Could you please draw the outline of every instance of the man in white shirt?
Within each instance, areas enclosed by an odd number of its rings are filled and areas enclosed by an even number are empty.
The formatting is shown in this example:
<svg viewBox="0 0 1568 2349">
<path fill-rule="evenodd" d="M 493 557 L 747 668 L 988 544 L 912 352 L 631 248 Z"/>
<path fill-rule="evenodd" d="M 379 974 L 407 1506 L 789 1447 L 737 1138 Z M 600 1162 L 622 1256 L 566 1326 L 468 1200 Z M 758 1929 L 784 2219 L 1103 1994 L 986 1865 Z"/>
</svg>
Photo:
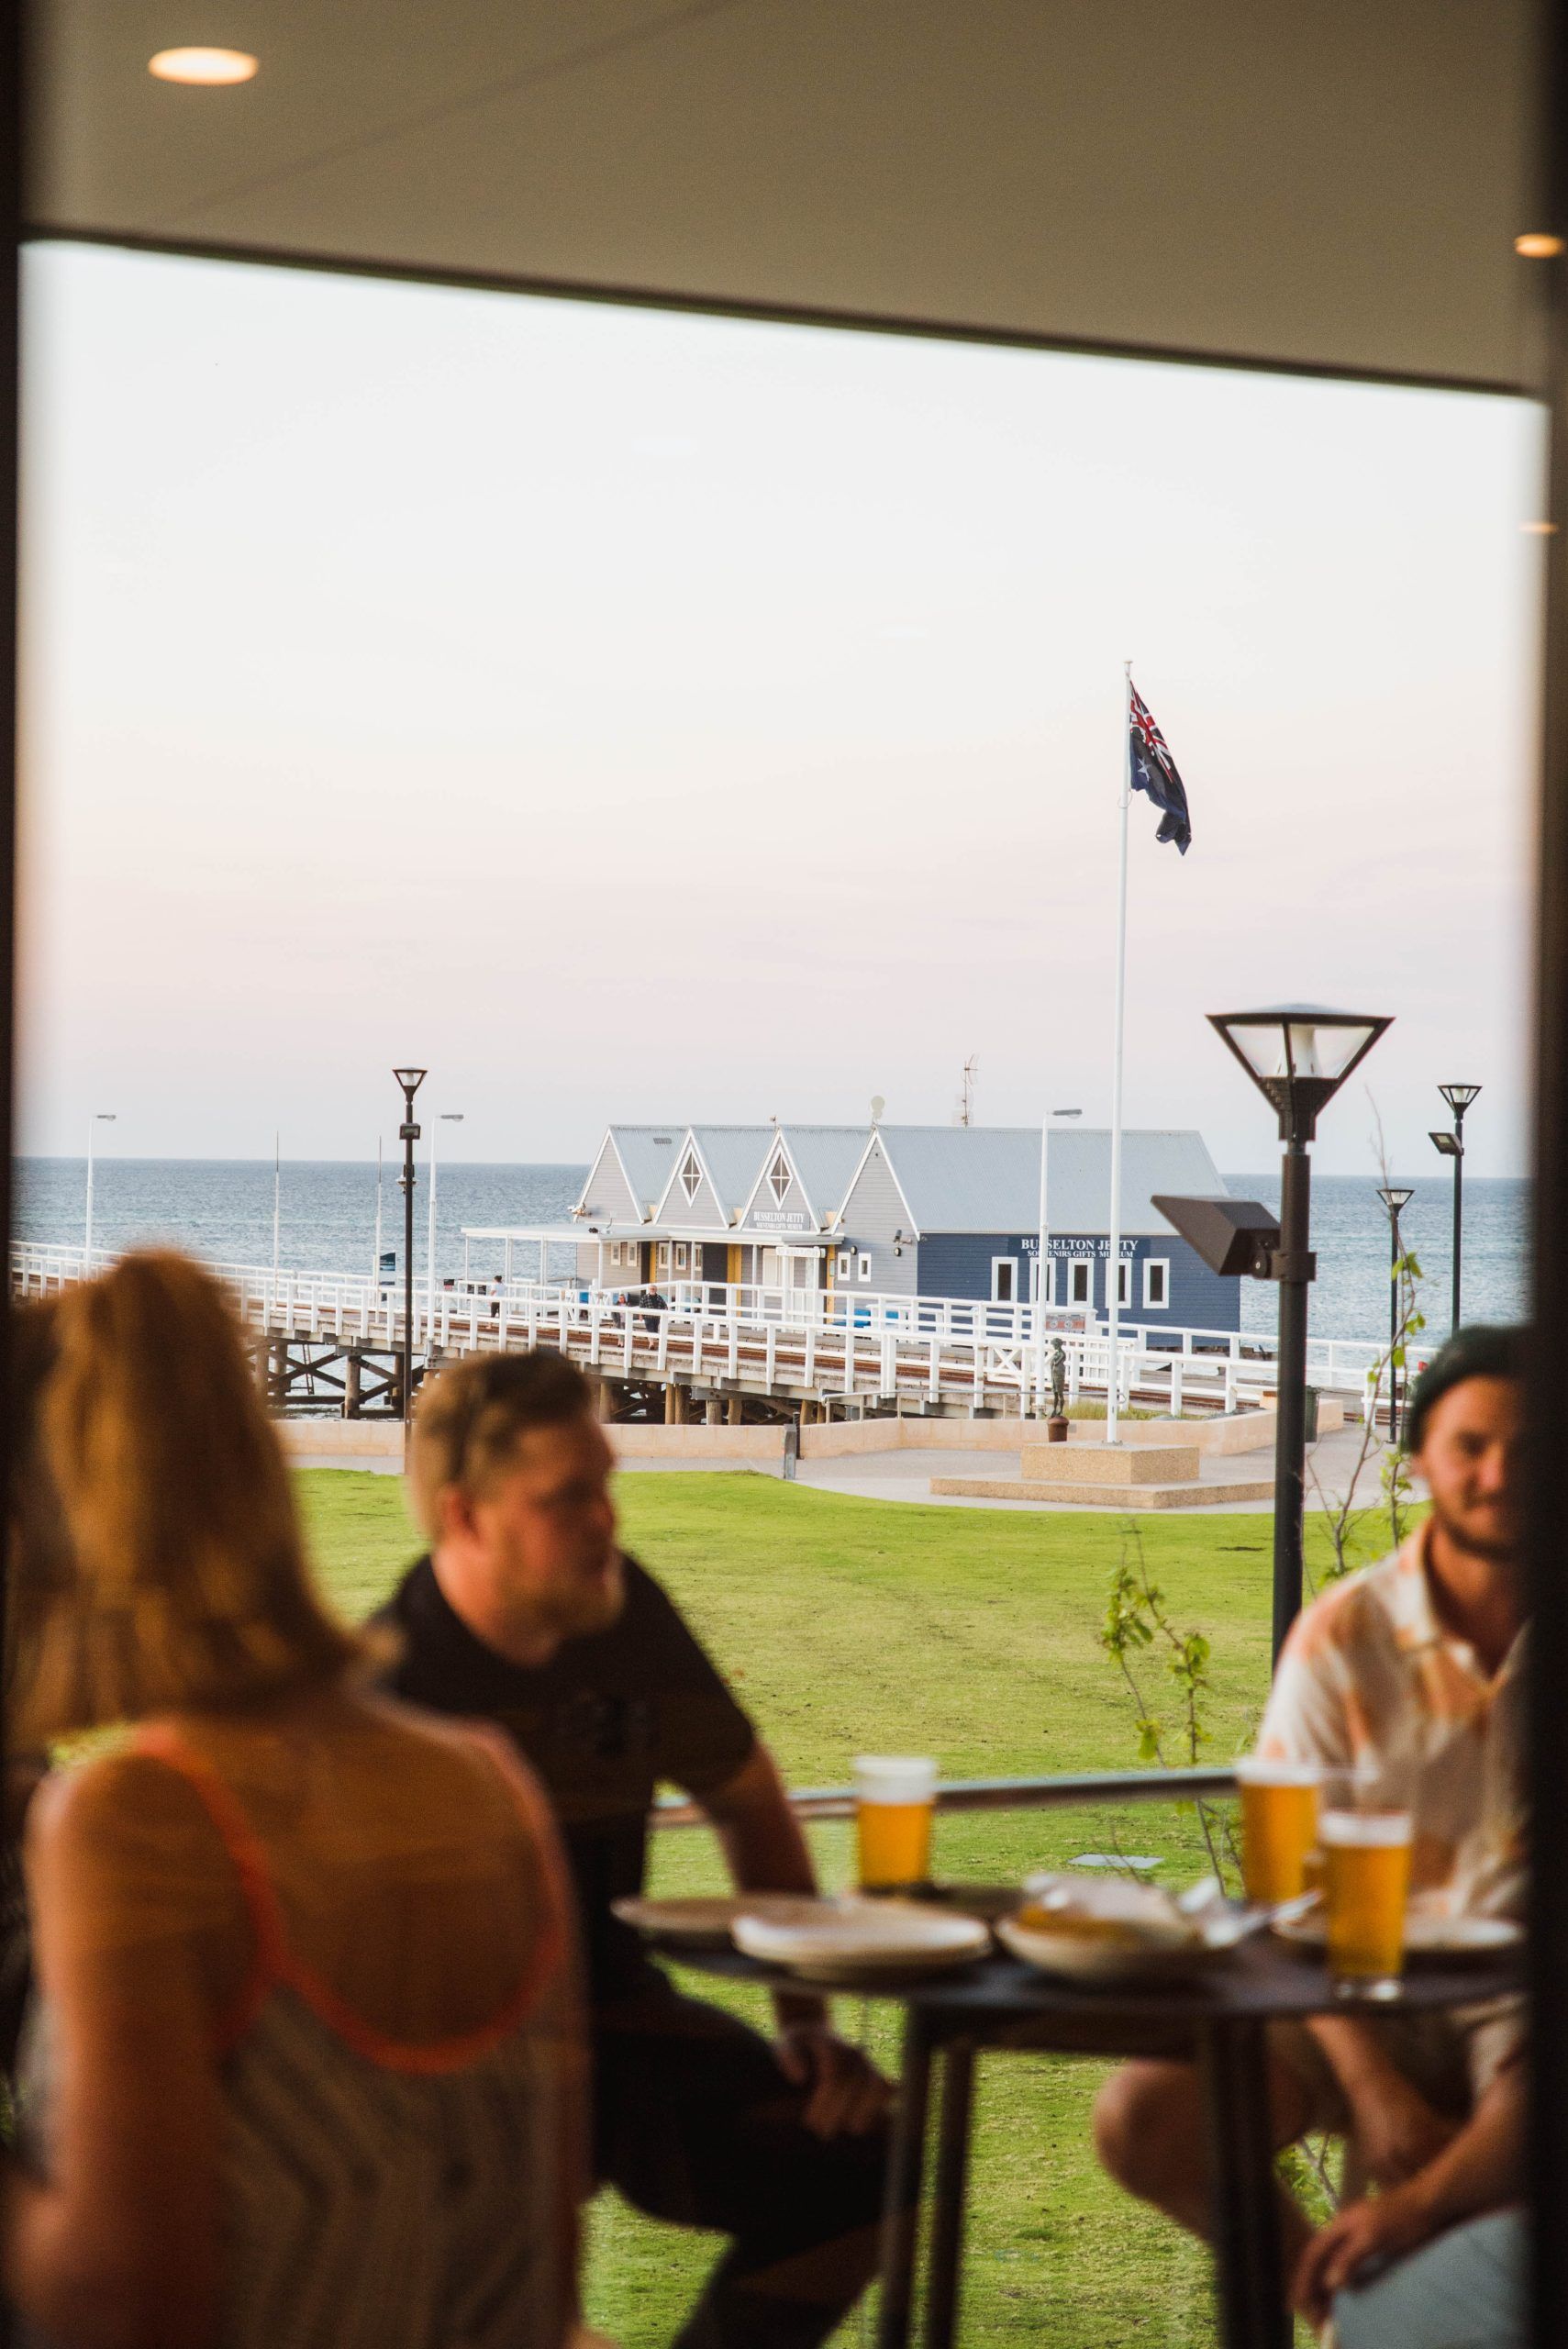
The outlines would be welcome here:
<svg viewBox="0 0 1568 2349">
<path fill-rule="evenodd" d="M 1462 1909 L 1515 1914 L 1523 1898 L 1524 1828 L 1519 1776 L 1523 1681 L 1517 1501 L 1522 1427 L 1521 1332 L 1480 1327 L 1457 1332 L 1425 1372 L 1412 1397 L 1407 1442 L 1431 1499 L 1431 1515 L 1394 1554 L 1328 1588 L 1298 1619 L 1284 1649 L 1258 1741 L 1263 1754 L 1398 1779 L 1415 1815 L 1414 1887 Z M 1387 2190 L 1414 2180 L 1479 2121 L 1485 2135 L 1517 2104 L 1521 2016 L 1516 2000 L 1441 2016 L 1365 2019 L 1333 2014 L 1271 2032 L 1271 2095 L 1277 2146 L 1322 2129 L 1350 2136 L 1362 2177 Z M 1095 2138 L 1103 2163 L 1120 2183 L 1201 2236 L 1209 2229 L 1199 2084 L 1190 2063 L 1137 2062 L 1107 2081 L 1095 2108 Z M 1297 2206 L 1286 2203 L 1287 2274 L 1305 2254 L 1309 2230 Z"/>
</svg>

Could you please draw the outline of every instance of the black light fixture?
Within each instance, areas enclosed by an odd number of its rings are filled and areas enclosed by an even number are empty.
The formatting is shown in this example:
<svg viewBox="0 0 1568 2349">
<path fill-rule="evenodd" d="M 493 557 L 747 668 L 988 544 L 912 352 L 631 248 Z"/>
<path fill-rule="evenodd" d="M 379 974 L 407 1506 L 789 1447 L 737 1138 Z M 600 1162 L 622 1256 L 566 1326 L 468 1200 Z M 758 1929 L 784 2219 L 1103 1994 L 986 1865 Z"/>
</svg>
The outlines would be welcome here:
<svg viewBox="0 0 1568 2349">
<path fill-rule="evenodd" d="M 1429 1138 L 1440 1154 L 1453 1161 L 1453 1227 L 1451 1262 L 1451 1329 L 1458 1330 L 1461 1319 L 1462 1275 L 1463 1122 L 1465 1113 L 1483 1088 L 1477 1085 L 1443 1084 L 1438 1087 L 1454 1119 L 1452 1130 L 1431 1131 Z"/>
<path fill-rule="evenodd" d="M 1280 1286 L 1273 1558 L 1273 1653 L 1276 1657 L 1301 1604 L 1307 1392 L 1307 1297 L 1316 1263 L 1310 1252 L 1309 1144 L 1315 1137 L 1318 1117 L 1391 1024 L 1391 1019 L 1296 1004 L 1210 1017 L 1210 1023 L 1275 1111 L 1283 1143 L 1279 1246 L 1273 1258 L 1272 1275 Z"/>
<path fill-rule="evenodd" d="M 1399 1342 L 1400 1268 L 1403 1255 L 1398 1219 L 1413 1196 L 1411 1187 L 1386 1186 L 1379 1187 L 1377 1194 L 1390 1218 L 1390 1342 L 1388 1386 L 1389 1431 L 1391 1443 L 1396 1444 L 1399 1439 L 1398 1368 L 1394 1357 Z"/>
<path fill-rule="evenodd" d="M 401 1353 L 400 1402 L 406 1432 L 412 1415 L 414 1190 L 416 1183 L 414 1145 L 420 1136 L 420 1128 L 414 1119 L 414 1099 L 428 1073 L 424 1068 L 400 1067 L 392 1072 L 405 1097 L 405 1111 L 398 1135 L 404 1145 L 404 1166 L 399 1186 L 405 1197 L 404 1322 Z"/>
</svg>

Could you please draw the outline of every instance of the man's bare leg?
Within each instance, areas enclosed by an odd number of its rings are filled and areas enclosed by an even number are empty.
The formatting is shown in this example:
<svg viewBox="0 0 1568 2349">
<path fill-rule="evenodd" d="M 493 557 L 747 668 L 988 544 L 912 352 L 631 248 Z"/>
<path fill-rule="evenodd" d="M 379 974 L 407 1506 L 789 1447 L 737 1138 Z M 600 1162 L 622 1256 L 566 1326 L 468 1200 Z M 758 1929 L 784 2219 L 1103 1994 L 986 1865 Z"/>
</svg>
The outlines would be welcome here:
<svg viewBox="0 0 1568 2349">
<path fill-rule="evenodd" d="M 1193 2063 L 1140 2059 L 1123 2065 L 1105 2083 L 1095 2102 L 1094 2123 L 1096 2149 L 1103 2166 L 1126 2190 L 1158 2209 L 1201 2240 L 1211 2240 L 1207 2123 L 1200 2074 Z M 1268 2064 L 1268 2084 L 1273 2141 L 1277 2151 L 1296 2142 L 1312 2124 L 1307 2087 L 1287 2065 L 1276 2059 Z M 1291 2277 L 1312 2230 L 1297 2203 L 1281 2190 L 1284 2275 Z"/>
</svg>

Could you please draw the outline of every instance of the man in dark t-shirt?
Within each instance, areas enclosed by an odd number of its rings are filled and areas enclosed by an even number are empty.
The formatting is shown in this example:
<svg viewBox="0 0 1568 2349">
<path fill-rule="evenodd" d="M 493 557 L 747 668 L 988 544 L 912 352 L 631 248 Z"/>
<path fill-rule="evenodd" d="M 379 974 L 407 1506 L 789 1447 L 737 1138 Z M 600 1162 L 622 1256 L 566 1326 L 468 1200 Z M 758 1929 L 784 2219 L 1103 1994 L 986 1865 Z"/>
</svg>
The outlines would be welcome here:
<svg viewBox="0 0 1568 2349">
<path fill-rule="evenodd" d="M 650 1809 L 662 1781 L 685 1790 L 714 1821 L 740 1889 L 814 1890 L 810 1856 L 773 1758 L 706 1653 L 653 1576 L 618 1550 L 608 1479 L 613 1461 L 582 1375 L 559 1353 L 470 1358 L 435 1379 L 421 1397 L 408 1461 L 413 1503 L 432 1543 L 376 1620 L 399 1640 L 386 1685 L 412 1702 L 498 1724 L 542 1779 L 561 1826 L 580 1907 L 594 2041 L 597 2173 L 649 2214 L 731 2238 L 677 2341 L 686 2349 L 815 2349 L 851 2305 L 874 2268 L 885 2159 L 886 2086 L 861 2054 L 831 2033 L 822 2002 L 804 1995 L 782 1999 L 773 2045 L 718 2009 L 678 1994 L 610 1904 L 642 1888 Z"/>
</svg>

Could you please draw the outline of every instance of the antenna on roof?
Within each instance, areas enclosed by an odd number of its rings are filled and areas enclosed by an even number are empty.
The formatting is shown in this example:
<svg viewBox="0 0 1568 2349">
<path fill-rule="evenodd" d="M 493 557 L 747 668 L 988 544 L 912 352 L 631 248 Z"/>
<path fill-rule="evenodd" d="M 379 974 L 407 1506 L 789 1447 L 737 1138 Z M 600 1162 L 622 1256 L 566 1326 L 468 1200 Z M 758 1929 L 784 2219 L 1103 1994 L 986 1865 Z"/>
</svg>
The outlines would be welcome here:
<svg viewBox="0 0 1568 2349">
<path fill-rule="evenodd" d="M 885 1098 L 878 1093 L 872 1097 L 871 1106 L 871 1117 L 873 1125 L 879 1124 L 885 1108 Z"/>
<path fill-rule="evenodd" d="M 962 1066 L 961 1092 L 955 1109 L 955 1124 L 967 1129 L 974 1122 L 974 1108 L 978 1058 L 978 1054 L 973 1052 L 965 1060 Z"/>
</svg>

